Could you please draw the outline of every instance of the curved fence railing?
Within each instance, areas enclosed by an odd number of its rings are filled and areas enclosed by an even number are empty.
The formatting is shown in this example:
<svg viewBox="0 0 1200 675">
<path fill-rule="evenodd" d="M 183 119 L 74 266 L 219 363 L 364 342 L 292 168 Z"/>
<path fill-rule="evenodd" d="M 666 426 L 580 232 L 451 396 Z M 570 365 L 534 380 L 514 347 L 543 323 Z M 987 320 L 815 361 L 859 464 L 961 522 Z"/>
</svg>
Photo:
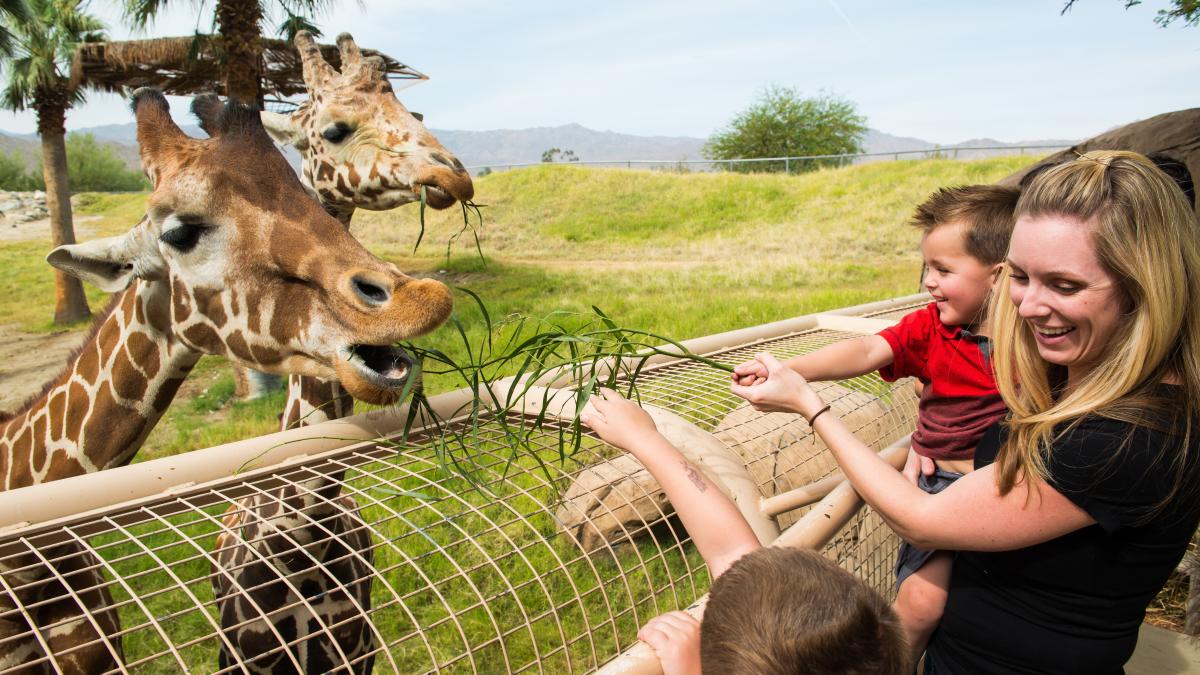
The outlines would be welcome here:
<svg viewBox="0 0 1200 675">
<path fill-rule="evenodd" d="M 272 665 L 302 671 L 375 672 L 655 672 L 656 662 L 635 639 L 639 626 L 661 612 L 687 608 L 703 598 L 711 582 L 701 559 L 653 480 L 630 459 L 589 435 L 576 453 L 563 452 L 552 427 L 532 437 L 532 452 L 513 453 L 496 423 L 465 428 L 453 421 L 440 432 L 468 434 L 451 445 L 421 429 L 400 445 L 404 407 L 0 494 L 0 653 L 24 652 L 23 668 L 69 673 L 86 658 L 94 673 L 256 672 Z M 890 593 L 896 537 L 844 484 L 826 448 L 793 416 L 755 413 L 728 392 L 728 375 L 694 361 L 657 356 L 639 378 L 639 391 L 667 434 L 733 497 L 763 540 L 817 548 L 885 594 Z M 928 297 L 913 296 L 687 341 L 688 349 L 725 363 L 739 363 L 766 349 L 784 358 L 888 325 Z M 828 385 L 825 395 L 860 438 L 897 463 L 916 418 L 916 398 L 908 382 L 888 384 L 873 375 Z M 552 396 L 535 389 L 510 424 L 538 416 L 543 401 L 573 412 L 565 382 L 544 382 Z M 459 391 L 432 398 L 439 412 L 451 419 L 470 393 Z"/>
</svg>

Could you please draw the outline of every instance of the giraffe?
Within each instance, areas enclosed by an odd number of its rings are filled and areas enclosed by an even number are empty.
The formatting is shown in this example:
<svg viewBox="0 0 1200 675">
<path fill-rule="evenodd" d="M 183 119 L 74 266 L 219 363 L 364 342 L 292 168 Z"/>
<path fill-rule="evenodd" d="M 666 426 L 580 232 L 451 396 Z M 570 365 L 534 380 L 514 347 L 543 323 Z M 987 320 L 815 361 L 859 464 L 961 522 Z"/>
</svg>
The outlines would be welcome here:
<svg viewBox="0 0 1200 675">
<path fill-rule="evenodd" d="M 269 630 L 235 631 L 241 655 L 256 672 L 294 672 L 296 662 L 304 662 L 306 670 L 326 671 L 334 664 L 349 661 L 355 673 L 370 672 L 373 658 L 345 659 L 332 648 L 338 646 L 359 654 L 370 654 L 371 635 L 352 602 L 369 607 L 371 550 L 353 498 L 341 495 L 342 471 L 241 500 L 226 513 L 226 529 L 217 543 L 218 565 L 237 572 L 232 577 L 212 576 L 216 595 L 231 599 L 222 607 L 222 626 L 243 626 L 255 605 L 292 608 L 272 615 L 275 628 L 298 642 L 289 655 L 279 647 L 279 638 Z M 325 61 L 311 35 L 303 31 L 295 37 L 309 98 L 291 116 L 262 111 L 263 124 L 276 142 L 295 147 L 302 155 L 302 180 L 328 212 L 348 228 L 355 209 L 386 210 L 420 199 L 423 186 L 428 206 L 444 208 L 473 196 L 473 186 L 466 168 L 397 100 L 379 59 L 364 58 L 349 33 L 338 36 L 341 72 Z M 353 411 L 353 397 L 337 381 L 292 375 L 282 425 L 284 429 L 344 417 Z M 220 99 L 210 95 L 196 98 L 192 108 L 203 129 L 211 134 Z M 336 627 L 336 640 L 300 639 L 300 633 L 319 635 L 322 627 L 305 624 L 314 615 Z M 315 593 L 308 602 L 323 604 L 310 610 L 299 601 L 305 587 Z M 288 560 L 286 564 L 245 563 L 256 554 L 259 559 Z M 245 595 L 234 593 L 234 586 L 256 589 Z M 223 665 L 230 663 L 222 650 Z M 287 532 L 287 541 L 276 534 Z"/>
<path fill-rule="evenodd" d="M 326 62 L 311 34 L 301 30 L 296 37 L 308 99 L 289 115 L 264 111 L 260 114 L 269 134 L 280 144 L 295 147 L 301 156 L 302 179 L 325 208 L 348 227 L 356 209 L 389 210 L 420 199 L 424 187 L 428 205 L 438 210 L 473 197 L 473 183 L 463 164 L 428 131 L 419 116 L 407 110 L 395 95 L 379 57 L 364 57 L 349 32 L 340 34 L 337 39 L 341 63 L 340 72 Z M 284 429 L 351 415 L 354 401 L 336 382 L 292 375 L 289 379 L 287 404 L 281 422 Z M 206 132 L 220 103 L 214 94 L 196 100 L 192 108 Z"/>
<path fill-rule="evenodd" d="M 255 369 L 335 379 L 356 398 L 382 404 L 394 402 L 404 390 L 413 361 L 393 343 L 431 331 L 447 318 L 453 303 L 448 289 L 438 281 L 413 279 L 368 252 L 309 195 L 266 134 L 256 111 L 240 105 L 225 106 L 215 120 L 217 132 L 211 140 L 190 139 L 172 122 L 165 98 L 155 90 L 139 89 L 132 96 L 143 168 L 153 184 L 146 216 L 125 235 L 55 248 L 46 259 L 54 266 L 116 294 L 62 374 L 15 413 L 0 415 L 0 488 L 12 489 L 128 464 L 202 354 L 219 354 Z M 52 573 L 36 565 L 33 555 L 6 558 L 0 569 L 6 592 L 0 596 L 0 669 L 26 665 L 29 672 L 46 672 L 54 665 L 68 672 L 98 672 L 112 668 L 122 657 L 115 613 L 94 560 L 83 548 L 66 548 L 49 557 L 62 559 L 52 584 L 41 577 Z M 9 588 L 25 608 L 37 607 L 29 617 L 16 609 Z M 63 577 L 80 602 L 60 586 Z"/>
</svg>

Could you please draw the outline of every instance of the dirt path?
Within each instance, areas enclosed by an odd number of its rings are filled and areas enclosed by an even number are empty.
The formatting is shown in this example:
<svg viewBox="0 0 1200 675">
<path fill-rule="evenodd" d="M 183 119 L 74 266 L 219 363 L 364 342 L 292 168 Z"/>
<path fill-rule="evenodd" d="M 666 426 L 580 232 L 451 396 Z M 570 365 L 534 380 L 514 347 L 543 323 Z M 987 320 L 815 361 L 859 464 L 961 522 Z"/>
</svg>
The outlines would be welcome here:
<svg viewBox="0 0 1200 675">
<path fill-rule="evenodd" d="M 35 240 L 47 240 L 51 238 L 50 234 L 49 219 L 43 219 L 18 223 L 6 219 L 0 221 L 0 242 L 11 242 Z M 93 215 L 73 216 L 73 223 L 77 241 L 91 238 L 94 232 L 88 224 L 100 220 L 101 216 Z"/>
<path fill-rule="evenodd" d="M 83 330 L 46 334 L 32 334 L 23 332 L 11 325 L 0 325 L 0 410 L 12 410 L 39 391 L 45 382 L 56 375 L 65 367 L 68 355 L 83 339 Z"/>
</svg>

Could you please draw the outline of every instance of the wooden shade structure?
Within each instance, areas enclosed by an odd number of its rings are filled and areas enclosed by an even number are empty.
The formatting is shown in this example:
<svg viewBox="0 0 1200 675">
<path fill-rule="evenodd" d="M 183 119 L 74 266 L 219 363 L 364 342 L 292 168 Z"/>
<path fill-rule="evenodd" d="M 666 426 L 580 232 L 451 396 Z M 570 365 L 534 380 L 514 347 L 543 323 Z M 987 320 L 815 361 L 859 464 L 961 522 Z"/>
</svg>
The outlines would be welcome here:
<svg viewBox="0 0 1200 675">
<path fill-rule="evenodd" d="M 73 59 L 71 74 L 72 85 L 119 93 L 141 87 L 153 87 L 169 95 L 193 95 L 209 92 L 225 95 L 224 51 L 221 36 L 197 34 L 193 36 L 85 43 L 78 47 Z M 263 38 L 261 73 L 263 98 L 280 100 L 305 92 L 300 55 L 289 41 Z M 427 76 L 387 55 L 372 49 L 362 49 L 363 57 L 379 57 L 384 61 L 386 74 L 395 86 L 399 81 L 420 82 Z M 320 44 L 322 55 L 332 67 L 341 68 L 341 57 L 336 45 Z"/>
</svg>

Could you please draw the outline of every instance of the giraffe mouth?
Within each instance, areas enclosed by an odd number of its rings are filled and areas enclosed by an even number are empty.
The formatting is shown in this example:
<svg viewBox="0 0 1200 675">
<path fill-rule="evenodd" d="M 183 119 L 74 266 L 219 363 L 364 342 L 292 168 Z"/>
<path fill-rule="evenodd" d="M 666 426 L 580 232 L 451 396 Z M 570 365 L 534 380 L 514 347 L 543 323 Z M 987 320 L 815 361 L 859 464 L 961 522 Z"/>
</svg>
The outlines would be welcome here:
<svg viewBox="0 0 1200 675">
<path fill-rule="evenodd" d="M 430 184 L 416 183 L 414 185 L 415 191 L 419 199 L 421 188 L 425 189 L 426 204 L 435 209 L 443 209 L 452 205 L 456 202 L 456 198 L 443 188 Z"/>
<path fill-rule="evenodd" d="M 414 358 L 401 348 L 391 345 L 375 345 L 358 344 L 350 346 L 348 361 L 363 377 L 376 386 L 389 389 L 403 388 L 413 370 Z"/>
</svg>

